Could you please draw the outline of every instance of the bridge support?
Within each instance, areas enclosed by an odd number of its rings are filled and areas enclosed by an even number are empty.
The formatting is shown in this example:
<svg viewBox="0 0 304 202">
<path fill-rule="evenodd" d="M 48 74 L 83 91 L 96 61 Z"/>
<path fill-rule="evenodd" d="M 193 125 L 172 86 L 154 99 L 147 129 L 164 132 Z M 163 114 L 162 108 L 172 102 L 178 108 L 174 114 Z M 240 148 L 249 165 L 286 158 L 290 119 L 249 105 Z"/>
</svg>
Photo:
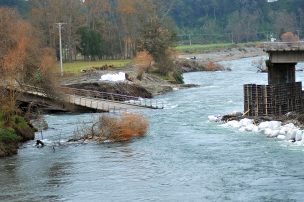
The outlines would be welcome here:
<svg viewBox="0 0 304 202">
<path fill-rule="evenodd" d="M 271 85 L 289 83 L 294 83 L 295 81 L 295 69 L 296 63 L 270 63 L 269 61 L 268 68 L 268 84 Z"/>
<path fill-rule="evenodd" d="M 304 105 L 304 94 L 302 90 L 302 82 L 296 82 L 295 67 L 298 62 L 304 61 L 304 45 L 303 41 L 298 43 L 270 43 L 264 45 L 264 49 L 269 55 L 269 60 L 267 65 L 268 69 L 268 85 L 262 85 L 250 84 L 244 85 L 244 110 L 248 116 L 278 116 L 283 115 L 289 112 L 303 113 Z"/>
</svg>

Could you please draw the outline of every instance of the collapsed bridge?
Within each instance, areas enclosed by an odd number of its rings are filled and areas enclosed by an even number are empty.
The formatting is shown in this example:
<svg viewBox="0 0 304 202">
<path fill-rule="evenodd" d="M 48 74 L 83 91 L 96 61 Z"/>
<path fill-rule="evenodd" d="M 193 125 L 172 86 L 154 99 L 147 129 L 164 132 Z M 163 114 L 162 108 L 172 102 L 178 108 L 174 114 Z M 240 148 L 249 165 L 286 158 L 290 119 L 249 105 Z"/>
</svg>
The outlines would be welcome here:
<svg viewBox="0 0 304 202">
<path fill-rule="evenodd" d="M 60 87 L 59 89 L 61 96 L 59 97 L 51 97 L 44 93 L 42 89 L 31 86 L 24 85 L 22 90 L 24 95 L 22 100 L 29 102 L 38 100 L 41 103 L 54 102 L 59 111 L 64 111 L 63 109 L 77 109 L 76 111 L 86 110 L 100 112 L 113 112 L 126 111 L 130 110 L 143 108 L 154 109 L 163 109 L 164 107 L 163 103 L 157 100 L 155 100 L 119 94 L 104 92 L 88 90 L 66 87 Z"/>
<path fill-rule="evenodd" d="M 244 85 L 244 114 L 250 116 L 278 116 L 283 115 L 289 112 L 304 113 L 304 93 L 302 90 L 302 82 L 296 82 L 296 64 L 300 62 L 304 62 L 304 42 L 268 42 L 264 44 L 264 51 L 268 53 L 269 59 L 267 63 L 268 71 L 268 85 L 248 84 Z"/>
</svg>

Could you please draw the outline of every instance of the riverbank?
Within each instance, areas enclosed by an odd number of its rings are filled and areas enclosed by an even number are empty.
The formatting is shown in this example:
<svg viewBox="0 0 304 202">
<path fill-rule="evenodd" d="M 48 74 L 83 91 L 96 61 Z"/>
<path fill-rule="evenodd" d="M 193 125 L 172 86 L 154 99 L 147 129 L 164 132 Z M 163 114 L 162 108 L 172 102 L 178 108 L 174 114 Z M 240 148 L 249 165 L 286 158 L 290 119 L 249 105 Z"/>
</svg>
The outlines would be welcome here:
<svg viewBox="0 0 304 202">
<path fill-rule="evenodd" d="M 125 95 L 148 98 L 169 92 L 178 89 L 188 88 L 198 86 L 189 84 L 186 85 L 182 84 L 178 84 L 152 73 L 145 73 L 140 81 L 137 78 L 137 70 L 131 65 L 127 65 L 127 67 L 101 70 L 96 67 L 75 76 L 64 78 L 61 83 L 64 85 L 83 89 L 105 91 L 111 93 L 125 94 Z M 265 55 L 265 54 L 261 48 L 251 47 L 243 47 L 241 48 L 231 48 L 199 54 L 179 54 L 176 60 L 176 68 L 183 73 L 189 72 L 206 71 L 224 71 L 229 70 L 229 67 L 225 67 L 217 64 L 218 62 Z M 116 74 L 119 72 L 125 72 L 128 76 L 129 80 L 119 84 L 112 82 L 100 81 L 101 76 L 107 74 Z M 211 65 L 211 68 L 207 67 Z"/>
<path fill-rule="evenodd" d="M 190 59 L 194 57 L 195 56 L 197 60 L 204 61 L 211 61 L 215 62 L 228 61 L 240 59 L 245 58 L 261 56 L 265 56 L 266 54 L 263 50 L 262 48 L 256 47 L 241 47 L 239 48 L 228 48 L 210 52 L 204 53 L 194 53 L 190 54 L 184 53 L 179 55 L 178 59 Z"/>
<path fill-rule="evenodd" d="M 16 115 L 9 118 L 9 120 L 5 120 L 5 118 L 1 112 L 0 114 L 0 158 L 3 157 L 11 156 L 17 154 L 19 146 L 23 143 L 30 140 L 33 140 L 35 136 L 34 130 L 30 125 L 23 117 L 19 116 Z"/>
</svg>

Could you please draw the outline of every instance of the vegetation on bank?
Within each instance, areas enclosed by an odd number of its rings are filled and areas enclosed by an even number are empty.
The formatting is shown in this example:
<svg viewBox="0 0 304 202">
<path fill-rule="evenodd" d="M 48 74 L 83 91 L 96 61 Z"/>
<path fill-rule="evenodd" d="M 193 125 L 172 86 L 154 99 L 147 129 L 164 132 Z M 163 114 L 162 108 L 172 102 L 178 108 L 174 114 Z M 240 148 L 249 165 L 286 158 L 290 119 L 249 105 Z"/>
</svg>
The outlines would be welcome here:
<svg viewBox="0 0 304 202">
<path fill-rule="evenodd" d="M 56 82 L 52 76 L 51 72 L 56 62 L 55 51 L 49 48 L 44 47 L 37 36 L 36 31 L 32 25 L 21 18 L 15 9 L 0 8 L 0 26 L 1 30 L 0 39 L 0 101 L 0 156 L 7 156 L 17 153 L 17 149 L 20 142 L 23 142 L 34 138 L 34 132 L 27 122 L 22 116 L 23 112 L 18 107 L 18 101 L 22 94 L 22 90 L 26 90 L 24 86 L 29 85 L 41 88 L 49 96 L 54 95 L 55 92 Z"/>
<path fill-rule="evenodd" d="M 16 115 L 10 117 L 6 117 L 4 113 L 0 111 L 0 157 L 10 156 L 14 154 L 17 154 L 17 150 L 19 146 L 20 143 L 30 140 L 34 139 L 34 130 L 22 116 Z"/>
<path fill-rule="evenodd" d="M 113 69 L 120 68 L 124 67 L 132 61 L 130 60 L 100 60 L 98 61 L 77 61 L 66 63 L 63 64 L 64 72 L 70 74 L 77 74 L 81 73 L 82 70 L 89 70 L 93 68 L 97 68 L 108 67 L 109 69 Z M 57 66 L 58 70 L 59 68 L 59 63 Z"/>
</svg>

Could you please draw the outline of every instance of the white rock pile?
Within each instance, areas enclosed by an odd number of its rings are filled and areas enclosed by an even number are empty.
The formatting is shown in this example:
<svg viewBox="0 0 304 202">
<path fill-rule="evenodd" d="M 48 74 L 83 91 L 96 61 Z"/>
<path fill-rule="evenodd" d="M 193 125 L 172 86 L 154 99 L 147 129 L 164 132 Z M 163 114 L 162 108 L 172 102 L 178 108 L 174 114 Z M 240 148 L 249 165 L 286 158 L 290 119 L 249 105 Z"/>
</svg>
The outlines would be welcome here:
<svg viewBox="0 0 304 202">
<path fill-rule="evenodd" d="M 117 74 L 118 73 L 110 74 L 106 74 L 101 76 L 100 81 L 107 81 L 116 82 L 120 82 L 125 81 L 126 77 L 126 76 L 124 72 L 120 72 Z"/>
<path fill-rule="evenodd" d="M 281 140 L 285 140 L 299 144 L 304 145 L 304 130 L 302 130 L 298 127 L 291 123 L 283 125 L 282 122 L 278 121 L 268 121 L 257 124 L 254 123 L 254 120 L 245 118 L 239 121 L 233 120 L 235 121 L 229 121 L 223 124 L 220 126 L 229 128 L 227 127 L 235 128 L 242 132 L 248 131 L 249 132 L 264 133 L 267 137 L 276 138 Z M 221 117 L 219 116 L 209 116 L 208 119 L 213 122 L 221 122 Z"/>
</svg>

